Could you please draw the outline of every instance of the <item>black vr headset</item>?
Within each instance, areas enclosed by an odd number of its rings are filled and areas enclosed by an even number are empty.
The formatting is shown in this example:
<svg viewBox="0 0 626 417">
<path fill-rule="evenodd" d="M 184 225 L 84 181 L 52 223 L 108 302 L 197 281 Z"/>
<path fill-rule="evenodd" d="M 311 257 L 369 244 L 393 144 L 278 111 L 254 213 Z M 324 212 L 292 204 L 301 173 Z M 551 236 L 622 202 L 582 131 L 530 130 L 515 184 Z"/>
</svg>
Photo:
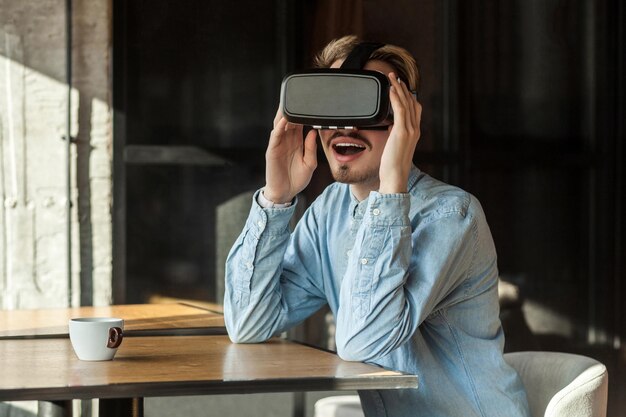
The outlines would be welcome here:
<svg viewBox="0 0 626 417">
<path fill-rule="evenodd" d="M 363 42 L 352 50 L 339 69 L 315 69 L 291 73 L 284 78 L 281 87 L 281 110 L 287 121 L 312 127 L 318 129 L 337 129 L 358 127 L 362 129 L 386 129 L 393 120 L 392 109 L 389 98 L 390 83 L 386 75 L 379 72 L 362 69 L 373 52 L 385 44 Z"/>
</svg>

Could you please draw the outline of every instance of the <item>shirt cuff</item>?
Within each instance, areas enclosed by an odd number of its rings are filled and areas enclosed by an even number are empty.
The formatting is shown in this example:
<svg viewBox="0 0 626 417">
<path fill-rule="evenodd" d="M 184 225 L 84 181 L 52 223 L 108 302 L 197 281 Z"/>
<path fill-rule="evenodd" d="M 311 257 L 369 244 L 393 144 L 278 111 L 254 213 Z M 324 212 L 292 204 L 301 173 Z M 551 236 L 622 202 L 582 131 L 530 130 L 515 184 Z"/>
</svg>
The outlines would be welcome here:
<svg viewBox="0 0 626 417">
<path fill-rule="evenodd" d="M 386 194 L 381 194 L 373 190 L 369 196 L 368 206 L 366 213 L 365 222 L 374 226 L 410 226 L 409 211 L 410 213 L 410 194 L 406 193 Z"/>
<path fill-rule="evenodd" d="M 259 194 L 258 193 L 257 201 L 260 206 L 264 208 L 285 208 L 291 206 L 293 202 L 281 203 L 275 203 L 267 199 L 264 195 L 264 191 L 262 188 Z"/>
</svg>

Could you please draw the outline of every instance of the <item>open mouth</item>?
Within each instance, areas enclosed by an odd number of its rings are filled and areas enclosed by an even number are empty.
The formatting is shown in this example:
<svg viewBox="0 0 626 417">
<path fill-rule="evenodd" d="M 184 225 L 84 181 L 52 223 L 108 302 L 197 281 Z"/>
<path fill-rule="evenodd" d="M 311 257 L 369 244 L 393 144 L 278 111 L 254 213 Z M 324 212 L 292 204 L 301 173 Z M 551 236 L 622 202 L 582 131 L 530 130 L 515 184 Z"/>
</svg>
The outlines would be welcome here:
<svg viewBox="0 0 626 417">
<path fill-rule="evenodd" d="M 354 143 L 337 143 L 332 146 L 335 152 L 341 155 L 354 155 L 359 153 L 365 150 L 366 146 Z"/>
</svg>

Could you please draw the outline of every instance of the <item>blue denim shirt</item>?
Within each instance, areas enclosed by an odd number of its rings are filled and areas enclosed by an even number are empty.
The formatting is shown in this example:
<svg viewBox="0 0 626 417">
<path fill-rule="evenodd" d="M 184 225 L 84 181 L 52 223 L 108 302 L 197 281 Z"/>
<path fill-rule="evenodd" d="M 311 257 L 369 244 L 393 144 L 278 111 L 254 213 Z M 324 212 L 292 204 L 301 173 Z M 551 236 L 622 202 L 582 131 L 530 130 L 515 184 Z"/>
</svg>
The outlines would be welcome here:
<svg viewBox="0 0 626 417">
<path fill-rule="evenodd" d="M 523 386 L 516 372 L 504 362 L 502 354 L 504 337 L 499 318 L 496 254 L 491 235 L 479 202 L 467 192 L 435 180 L 413 167 L 410 177 L 408 193 L 383 195 L 373 191 L 365 201 L 356 201 L 346 184 L 334 183 L 308 208 L 292 234 L 288 229 L 295 207 L 263 209 L 254 201 L 244 229 L 231 250 L 226 266 L 225 321 L 232 342 L 261 342 L 299 323 L 327 303 L 335 317 L 337 354 L 345 360 L 374 363 L 387 368 L 418 375 L 419 389 L 360 391 L 365 416 L 404 416 L 453 417 L 490 416 L 507 417 L 530 416 Z"/>
</svg>

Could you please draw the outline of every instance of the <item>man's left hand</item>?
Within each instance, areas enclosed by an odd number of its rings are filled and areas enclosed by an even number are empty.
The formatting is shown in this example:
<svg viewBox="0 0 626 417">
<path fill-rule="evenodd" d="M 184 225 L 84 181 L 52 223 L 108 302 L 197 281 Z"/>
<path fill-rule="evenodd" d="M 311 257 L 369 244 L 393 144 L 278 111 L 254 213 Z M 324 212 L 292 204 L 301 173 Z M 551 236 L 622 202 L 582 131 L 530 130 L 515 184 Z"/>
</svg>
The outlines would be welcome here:
<svg viewBox="0 0 626 417">
<path fill-rule="evenodd" d="M 397 78 L 396 74 L 392 72 L 388 76 L 391 82 L 390 99 L 394 115 L 394 122 L 390 127 L 390 134 L 382 155 L 379 174 L 380 180 L 379 192 L 383 194 L 398 193 L 406 193 L 409 175 L 412 165 L 413 154 L 420 137 L 420 127 L 422 107 L 404 83 Z"/>
</svg>

